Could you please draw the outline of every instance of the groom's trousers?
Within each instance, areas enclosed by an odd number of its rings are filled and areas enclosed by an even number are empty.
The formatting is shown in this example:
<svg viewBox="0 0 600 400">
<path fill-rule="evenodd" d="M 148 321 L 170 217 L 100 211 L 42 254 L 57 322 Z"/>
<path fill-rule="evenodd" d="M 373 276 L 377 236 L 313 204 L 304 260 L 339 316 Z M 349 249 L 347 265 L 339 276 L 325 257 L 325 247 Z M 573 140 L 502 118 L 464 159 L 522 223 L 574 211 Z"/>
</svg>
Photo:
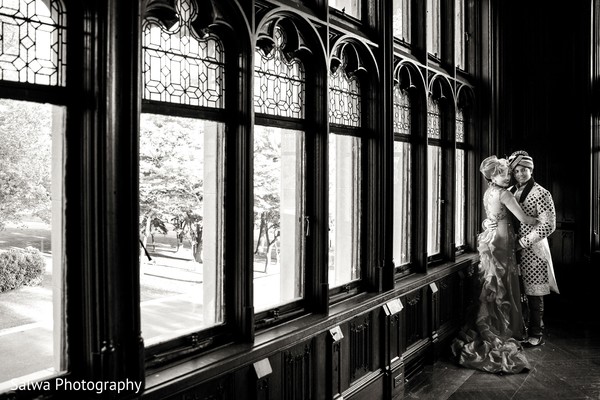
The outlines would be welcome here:
<svg viewBox="0 0 600 400">
<path fill-rule="evenodd" d="M 530 337 L 542 337 L 544 329 L 543 317 L 544 311 L 544 300 L 543 296 L 527 296 L 528 300 L 528 320 L 529 318 L 528 325 L 528 333 Z"/>
</svg>

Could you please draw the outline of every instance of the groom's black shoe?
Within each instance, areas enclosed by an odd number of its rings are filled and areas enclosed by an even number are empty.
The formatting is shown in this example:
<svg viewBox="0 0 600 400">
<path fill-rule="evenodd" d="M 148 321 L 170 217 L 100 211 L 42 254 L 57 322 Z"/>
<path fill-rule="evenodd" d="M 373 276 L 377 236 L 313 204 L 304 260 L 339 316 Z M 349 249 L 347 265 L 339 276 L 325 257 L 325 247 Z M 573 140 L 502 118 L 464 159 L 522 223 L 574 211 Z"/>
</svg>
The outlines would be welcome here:
<svg viewBox="0 0 600 400">
<path fill-rule="evenodd" d="M 522 346 L 526 348 L 528 348 L 537 347 L 542 345 L 545 344 L 545 340 L 541 337 L 530 337 L 529 339 L 523 342 L 522 341 Z"/>
</svg>

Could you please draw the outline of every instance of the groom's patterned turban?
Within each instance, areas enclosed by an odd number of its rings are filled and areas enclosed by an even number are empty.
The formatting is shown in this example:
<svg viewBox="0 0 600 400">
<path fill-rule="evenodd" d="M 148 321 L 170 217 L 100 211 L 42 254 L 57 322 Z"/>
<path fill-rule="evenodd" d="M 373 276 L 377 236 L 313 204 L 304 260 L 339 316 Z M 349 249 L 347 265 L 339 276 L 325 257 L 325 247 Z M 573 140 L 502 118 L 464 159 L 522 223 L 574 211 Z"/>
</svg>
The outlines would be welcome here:
<svg viewBox="0 0 600 400">
<path fill-rule="evenodd" d="M 510 170 L 512 170 L 518 166 L 522 166 L 533 170 L 534 166 L 533 160 L 526 151 L 519 150 L 512 153 L 510 157 L 508 158 Z"/>
</svg>

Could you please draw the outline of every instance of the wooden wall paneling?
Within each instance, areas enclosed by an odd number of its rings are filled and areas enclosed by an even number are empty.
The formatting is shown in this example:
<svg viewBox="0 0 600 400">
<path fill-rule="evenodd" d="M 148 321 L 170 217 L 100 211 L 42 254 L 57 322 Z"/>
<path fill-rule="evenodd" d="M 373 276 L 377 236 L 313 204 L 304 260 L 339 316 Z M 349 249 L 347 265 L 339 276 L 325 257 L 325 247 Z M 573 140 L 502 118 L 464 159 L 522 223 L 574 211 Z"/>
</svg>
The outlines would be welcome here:
<svg viewBox="0 0 600 400">
<path fill-rule="evenodd" d="M 425 319 L 428 314 L 426 307 L 425 297 L 423 295 L 423 287 L 416 290 L 405 295 L 401 300 L 405 307 L 405 325 L 406 347 L 406 352 L 410 354 L 410 350 L 416 346 L 425 339 L 426 335 Z"/>
<path fill-rule="evenodd" d="M 440 281 L 429 283 L 428 293 L 429 297 L 429 336 L 431 339 L 431 349 L 426 356 L 428 356 L 427 363 L 433 363 L 440 353 L 440 331 L 441 320 L 440 315 L 442 306 L 441 305 L 441 292 L 439 286 Z"/>
<path fill-rule="evenodd" d="M 335 399 L 341 396 L 342 388 L 341 381 L 342 383 L 342 348 L 341 344 L 344 337 L 341 327 L 339 325 L 329 329 L 327 336 L 327 346 L 328 350 L 326 363 L 327 367 L 327 399 Z"/>
<path fill-rule="evenodd" d="M 233 374 L 229 374 L 221 378 L 215 379 L 174 395 L 167 398 L 167 400 L 233 400 L 237 398 L 235 392 Z"/>
<path fill-rule="evenodd" d="M 254 386 L 255 392 L 254 400 L 269 400 L 273 398 L 270 391 L 271 387 L 272 369 L 271 364 L 268 358 L 255 362 L 252 367 L 255 373 L 256 382 Z M 248 389 L 252 386 L 248 385 Z"/>
<path fill-rule="evenodd" d="M 404 307 L 400 299 L 396 298 L 383 305 L 382 322 L 385 340 L 381 340 L 386 344 L 383 348 L 385 364 L 386 378 L 386 398 L 391 399 L 399 399 L 403 397 L 404 393 L 404 365 L 402 356 L 403 348 L 402 320 Z"/>
<path fill-rule="evenodd" d="M 464 305 L 462 304 L 463 298 L 461 281 L 457 272 L 440 279 L 437 283 L 438 289 L 438 302 L 439 308 L 437 334 L 437 342 L 434 342 L 433 351 L 433 356 L 434 360 L 439 359 L 442 354 L 448 351 L 449 347 L 449 342 L 455 334 L 461 322 L 460 315 L 460 311 Z"/>
<path fill-rule="evenodd" d="M 548 239 L 553 261 L 558 268 L 557 274 L 560 274 L 560 266 L 569 266 L 574 265 L 576 261 L 575 242 L 575 234 L 574 230 L 557 229 L 554 233 L 550 235 Z"/>
<path fill-rule="evenodd" d="M 373 326 L 371 320 L 371 314 L 368 313 L 357 317 L 350 321 L 349 326 L 350 336 L 349 334 L 350 352 L 349 356 L 350 372 L 351 383 L 365 375 L 372 370 L 373 360 Z"/>
<path fill-rule="evenodd" d="M 391 378 L 391 388 L 390 395 L 387 397 L 393 400 L 403 399 L 405 391 L 405 371 L 403 359 L 401 359 L 392 367 Z"/>
<path fill-rule="evenodd" d="M 375 373 L 371 374 L 364 377 L 347 391 L 344 393 L 343 400 L 383 400 L 385 395 L 384 384 L 385 380 L 385 376 L 381 370 Z"/>
<path fill-rule="evenodd" d="M 428 322 L 430 317 L 426 290 L 429 290 L 429 286 L 425 286 L 404 295 L 401 300 L 404 305 L 405 317 L 405 325 L 406 348 L 403 354 L 405 373 L 405 391 L 418 382 L 419 378 L 422 374 L 427 359 L 427 355 L 431 342 L 428 333 Z"/>
<path fill-rule="evenodd" d="M 439 341 L 438 335 L 438 331 L 440 324 L 440 291 L 437 282 L 431 282 L 428 287 L 429 302 L 430 306 L 429 315 L 429 335 L 433 344 L 435 344 Z"/>
<path fill-rule="evenodd" d="M 312 340 L 298 345 L 281 353 L 282 369 L 282 393 L 281 400 L 307 400 L 313 398 L 312 394 L 313 384 L 313 367 L 316 363 L 313 361 Z"/>
<path fill-rule="evenodd" d="M 401 358 L 403 349 L 403 345 L 402 340 L 403 336 L 401 330 L 402 326 L 401 322 L 402 312 L 404 307 L 400 299 L 396 298 L 386 303 L 382 306 L 384 312 L 382 318 L 384 327 L 386 347 L 385 348 L 386 353 L 384 362 L 386 366 L 390 366 Z"/>
</svg>

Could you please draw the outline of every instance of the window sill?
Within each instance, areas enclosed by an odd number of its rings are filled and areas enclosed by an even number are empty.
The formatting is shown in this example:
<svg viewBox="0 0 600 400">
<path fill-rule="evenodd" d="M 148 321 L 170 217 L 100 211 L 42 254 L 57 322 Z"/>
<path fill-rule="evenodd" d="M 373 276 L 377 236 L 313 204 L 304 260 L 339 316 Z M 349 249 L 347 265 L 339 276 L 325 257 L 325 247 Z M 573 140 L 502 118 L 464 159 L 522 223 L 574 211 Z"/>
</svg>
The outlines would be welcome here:
<svg viewBox="0 0 600 400">
<path fill-rule="evenodd" d="M 329 315 L 317 314 L 304 315 L 281 325 L 266 329 L 256 334 L 254 343 L 231 343 L 191 359 L 149 374 L 146 378 L 146 389 L 143 399 L 161 399 L 170 394 L 195 386 L 233 371 L 244 365 L 249 365 L 264 359 L 291 345 L 314 337 L 361 314 L 382 306 L 385 303 L 411 291 L 427 285 L 443 277 L 463 269 L 477 261 L 478 257 L 477 253 L 466 253 L 456 258 L 455 262 L 446 262 L 425 273 L 415 273 L 397 282 L 394 289 L 383 293 L 362 293 L 331 306 Z"/>
</svg>

